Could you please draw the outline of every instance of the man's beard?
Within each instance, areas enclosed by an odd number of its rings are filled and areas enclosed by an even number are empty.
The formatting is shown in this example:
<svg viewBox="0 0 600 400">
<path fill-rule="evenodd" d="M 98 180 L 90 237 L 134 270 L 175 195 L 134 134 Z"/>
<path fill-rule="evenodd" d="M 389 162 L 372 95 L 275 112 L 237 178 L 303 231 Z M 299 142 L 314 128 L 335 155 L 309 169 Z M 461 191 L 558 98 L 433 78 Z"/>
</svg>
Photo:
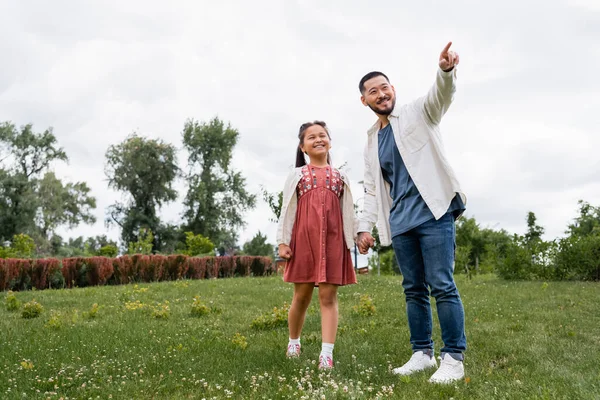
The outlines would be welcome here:
<svg viewBox="0 0 600 400">
<path fill-rule="evenodd" d="M 369 104 L 367 102 L 368 107 L 374 112 L 377 114 L 386 116 L 390 115 L 393 110 L 395 106 L 396 100 L 394 96 L 394 98 L 389 100 L 391 100 L 391 105 L 389 108 L 383 109 L 377 109 Z"/>
</svg>

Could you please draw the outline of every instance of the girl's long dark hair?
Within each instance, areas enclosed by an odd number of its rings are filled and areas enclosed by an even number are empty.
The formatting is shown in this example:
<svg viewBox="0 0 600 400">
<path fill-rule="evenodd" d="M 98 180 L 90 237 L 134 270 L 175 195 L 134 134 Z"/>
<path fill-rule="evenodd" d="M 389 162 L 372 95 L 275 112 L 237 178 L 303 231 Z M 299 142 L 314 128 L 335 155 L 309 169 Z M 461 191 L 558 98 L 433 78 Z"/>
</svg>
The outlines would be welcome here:
<svg viewBox="0 0 600 400">
<path fill-rule="evenodd" d="M 307 122 L 301 125 L 299 131 L 298 137 L 299 141 L 299 144 L 297 148 L 296 163 L 296 168 L 302 167 L 302 166 L 306 165 L 305 155 L 300 147 L 304 141 L 304 136 L 307 129 L 314 125 L 318 125 L 324 128 L 328 136 L 331 140 L 330 134 L 325 122 L 321 121 L 314 121 L 312 122 Z M 328 151 L 327 157 L 327 161 L 330 166 L 331 164 L 331 157 Z"/>
</svg>

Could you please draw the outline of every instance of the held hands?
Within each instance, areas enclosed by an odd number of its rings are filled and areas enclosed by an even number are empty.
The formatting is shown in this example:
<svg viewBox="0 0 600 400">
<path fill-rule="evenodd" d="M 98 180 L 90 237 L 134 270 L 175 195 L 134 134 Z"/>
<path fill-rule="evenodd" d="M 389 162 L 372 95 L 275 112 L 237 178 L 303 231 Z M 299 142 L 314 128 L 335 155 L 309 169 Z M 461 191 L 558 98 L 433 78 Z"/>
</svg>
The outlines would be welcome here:
<svg viewBox="0 0 600 400">
<path fill-rule="evenodd" d="M 375 243 L 374 239 L 370 233 L 368 232 L 360 232 L 356 240 L 356 243 L 361 254 L 367 254 L 369 249 L 369 248 L 373 247 Z"/>
<path fill-rule="evenodd" d="M 444 72 L 448 72 L 452 70 L 455 66 L 459 64 L 459 55 L 454 52 L 449 50 L 453 42 L 449 42 L 442 51 L 439 58 L 439 66 Z"/>
<path fill-rule="evenodd" d="M 281 244 L 278 246 L 278 250 L 279 256 L 280 257 L 287 260 L 291 259 L 292 255 L 292 253 L 291 249 L 288 245 L 284 244 Z"/>
</svg>

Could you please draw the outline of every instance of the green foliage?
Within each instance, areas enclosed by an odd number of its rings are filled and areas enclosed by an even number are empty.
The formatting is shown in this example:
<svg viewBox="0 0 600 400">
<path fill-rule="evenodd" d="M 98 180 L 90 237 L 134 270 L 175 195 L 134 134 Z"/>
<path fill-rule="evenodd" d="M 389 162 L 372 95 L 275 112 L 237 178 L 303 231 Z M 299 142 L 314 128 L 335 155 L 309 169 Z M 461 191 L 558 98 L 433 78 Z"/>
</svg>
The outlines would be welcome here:
<svg viewBox="0 0 600 400">
<path fill-rule="evenodd" d="M 105 173 L 108 179 L 109 188 L 125 193 L 129 196 L 129 201 L 125 203 L 115 203 L 109 209 L 109 223 L 115 223 L 122 228 L 121 236 L 123 243 L 130 243 L 139 241 L 138 233 L 145 227 L 155 233 L 160 232 L 160 221 L 158 215 L 158 209 L 165 204 L 177 198 L 177 193 L 173 187 L 178 171 L 175 147 L 160 140 L 149 139 L 132 134 L 119 144 L 110 146 L 106 154 L 106 160 Z M 161 251 L 162 240 L 158 237 L 154 239 L 154 247 L 157 251 Z"/>
<path fill-rule="evenodd" d="M 41 304 L 34 300 L 28 302 L 23 305 L 22 316 L 22 318 L 27 319 L 31 319 L 39 317 L 43 311 L 43 308 Z"/>
<path fill-rule="evenodd" d="M 15 293 L 9 290 L 6 295 L 5 300 L 5 306 L 7 311 L 16 311 L 20 308 L 21 304 L 19 300 L 17 298 Z"/>
<path fill-rule="evenodd" d="M 194 232 L 186 232 L 186 248 L 185 254 L 192 256 L 201 256 L 214 255 L 214 251 L 215 247 L 213 243 L 209 239 L 205 237 L 201 234 L 194 235 Z"/>
<path fill-rule="evenodd" d="M 272 312 L 268 312 L 261 315 L 254 319 L 251 324 L 251 327 L 257 330 L 262 330 L 273 329 L 281 327 L 287 326 L 287 320 L 290 306 L 286 302 L 281 308 L 275 307 L 273 308 Z"/>
<path fill-rule="evenodd" d="M 13 252 L 13 256 L 16 258 L 29 258 L 33 257 L 35 250 L 35 244 L 32 238 L 25 234 L 17 234 L 12 238 L 11 248 Z"/>
<path fill-rule="evenodd" d="M 240 334 L 241 333 L 236 333 L 232 339 L 231 341 L 235 347 L 237 347 L 243 350 L 247 349 L 248 343 L 246 337 Z"/>
<path fill-rule="evenodd" d="M 63 186 L 63 182 L 55 176 L 54 172 L 47 172 L 38 184 L 37 193 L 39 201 L 38 224 L 40 230 L 44 238 L 49 238 L 59 226 L 67 226 L 72 229 L 81 223 L 92 224 L 97 221 L 92 211 L 96 208 L 96 199 L 90 195 L 91 190 L 85 182 L 69 183 Z"/>
<path fill-rule="evenodd" d="M 383 275 L 397 275 L 401 273 L 399 267 L 394 250 L 390 247 L 380 247 L 380 251 L 378 253 L 376 252 L 369 258 L 368 262 L 368 266 L 371 271 L 378 271 L 379 266 L 379 273 Z"/>
<path fill-rule="evenodd" d="M 50 241 L 51 243 L 51 254 L 55 256 L 64 257 L 90 257 L 94 256 L 115 257 L 118 255 L 118 249 L 117 244 L 115 241 L 108 239 L 106 235 L 101 235 L 85 238 L 81 236 L 76 238 L 69 238 L 68 242 L 64 242 L 62 238 L 57 235 L 53 235 Z"/>
<path fill-rule="evenodd" d="M 455 273 L 462 272 L 466 273 L 469 278 L 471 277 L 472 271 L 469 265 L 471 261 L 472 244 L 470 243 L 466 245 L 461 245 L 457 246 L 455 254 Z"/>
<path fill-rule="evenodd" d="M 589 280 L 600 281 L 600 232 L 583 236 L 577 234 L 566 238 L 560 239 L 557 244 L 558 248 L 555 261 L 552 278 L 560 280 Z"/>
<path fill-rule="evenodd" d="M 35 253 L 35 244 L 32 238 L 25 234 L 18 234 L 14 235 L 8 247 L 0 247 L 0 258 L 32 258 Z"/>
<path fill-rule="evenodd" d="M 338 340 L 339 348 L 334 354 L 337 369 L 323 375 L 316 364 L 321 346 L 321 322 L 316 292 L 302 332 L 303 357 L 293 362 L 285 358 L 285 350 L 289 337 L 287 328 L 256 330 L 249 327 L 253 318 L 292 298 L 292 285 L 283 283 L 280 277 L 189 281 L 187 287 L 170 281 L 143 285 L 150 290 L 134 294 L 144 304 L 168 300 L 172 313 L 168 320 L 154 319 L 146 310 L 128 311 L 118 294 L 132 291 L 133 286 L 109 286 L 81 289 L 74 293 L 55 290 L 36 292 L 36 298 L 47 310 L 36 320 L 21 319 L 19 315 L 0 310 L 0 330 L 4 346 L 0 346 L 0 358 L 5 366 L 0 383 L 0 399 L 70 398 L 137 399 L 229 398 L 250 400 L 299 398 L 322 399 L 451 399 L 597 399 L 600 392 L 597 382 L 600 347 L 595 345 L 600 332 L 597 320 L 598 285 L 587 282 L 520 282 L 500 280 L 491 275 L 473 277 L 471 281 L 460 275 L 456 279 L 467 312 L 465 322 L 470 349 L 483 349 L 470 357 L 465 380 L 452 385 L 431 385 L 427 381 L 433 371 L 411 375 L 410 379 L 401 381 L 389 370 L 407 361 L 411 354 L 400 276 L 359 275 L 359 284 L 340 288 Z M 196 318 L 190 315 L 191 298 L 200 293 L 207 305 L 218 304 L 223 310 L 221 317 Z M 373 296 L 378 310 L 373 316 L 363 317 L 353 313 L 352 306 L 358 303 L 355 291 Z M 56 331 L 44 327 L 52 310 L 61 314 L 62 327 Z M 81 310 L 88 311 L 95 301 L 102 306 L 96 320 L 83 319 Z M 442 342 L 435 314 L 432 341 Z M 551 360 L 561 360 L 557 369 Z M 248 346 L 243 350 L 243 335 Z M 32 293 L 16 293 L 28 297 Z"/>
<path fill-rule="evenodd" d="M 523 237 L 515 235 L 513 239 L 509 244 L 507 254 L 502 263 L 501 262 L 497 271 L 498 275 L 503 278 L 517 280 L 530 279 L 534 277 L 531 250 L 524 246 L 524 241 Z"/>
<path fill-rule="evenodd" d="M 94 303 L 91 308 L 88 312 L 84 314 L 86 318 L 91 319 L 95 319 L 98 313 L 99 309 L 99 307 L 97 303 Z"/>
<path fill-rule="evenodd" d="M 82 222 L 93 223 L 96 219 L 90 211 L 96 207 L 94 198 L 89 195 L 90 189 L 82 182 L 64 184 L 51 172 L 47 171 L 55 161 L 68 161 L 67 155 L 58 144 L 51 127 L 42 133 L 34 133 L 32 124 L 17 128 L 11 122 L 0 123 L 0 197 L 0 239 L 5 239 L 24 232 L 32 236 L 38 233 L 46 240 L 51 232 L 63 225 L 73 227 Z"/>
<path fill-rule="evenodd" d="M 273 256 L 274 252 L 274 246 L 267 242 L 267 237 L 259 231 L 251 240 L 243 244 L 242 252 L 244 255 L 259 256 Z"/>
<path fill-rule="evenodd" d="M 154 237 L 151 230 L 145 228 L 141 228 L 136 242 L 129 243 L 128 248 L 128 254 L 143 254 L 147 255 L 152 254 L 153 245 Z"/>
<path fill-rule="evenodd" d="M 118 254 L 118 249 L 116 245 L 105 245 L 107 246 L 102 246 L 98 251 L 99 256 L 115 258 Z"/>
<path fill-rule="evenodd" d="M 263 200 L 267 203 L 273 214 L 276 218 L 270 218 L 270 222 L 278 222 L 280 217 L 283 200 L 283 191 L 272 193 L 268 192 L 265 188 L 261 186 L 261 191 L 263 196 Z"/>
<path fill-rule="evenodd" d="M 352 308 L 353 312 L 359 315 L 364 316 L 373 316 L 376 312 L 376 308 L 374 304 L 373 300 L 370 295 L 366 294 L 362 294 L 359 299 L 359 304 L 353 306 Z"/>
<path fill-rule="evenodd" d="M 51 310 L 49 318 L 45 325 L 46 328 L 55 329 L 59 329 L 63 326 L 62 317 L 61 313 L 54 310 Z"/>
<path fill-rule="evenodd" d="M 156 305 L 151 307 L 150 309 L 150 313 L 154 318 L 159 319 L 169 319 L 170 315 L 171 311 L 170 313 L 169 301 L 165 301 L 164 303 L 159 303 Z"/>
<path fill-rule="evenodd" d="M 579 207 L 579 215 L 575 218 L 573 223 L 569 225 L 567 233 L 568 233 L 572 236 L 585 236 L 593 234 L 600 234 L 600 207 L 596 207 L 592 206 L 587 202 L 580 200 L 578 201 Z"/>
<path fill-rule="evenodd" d="M 19 233 L 26 233 L 33 234 L 36 230 L 35 221 L 38 205 L 38 199 L 35 193 L 35 183 L 22 173 L 17 171 L 4 170 L 0 168 L 0 240 L 10 238 Z"/>
<path fill-rule="evenodd" d="M 234 171 L 231 167 L 231 160 L 234 148 L 239 138 L 239 132 L 215 117 L 208 123 L 200 123 L 194 120 L 189 120 L 185 123 L 182 135 L 184 148 L 189 154 L 188 162 L 189 170 L 186 176 L 188 190 L 184 202 L 185 229 L 203 235 L 211 239 L 217 246 L 221 255 L 231 252 L 235 246 L 236 240 L 236 230 L 245 225 L 243 213 L 255 206 L 255 196 L 246 191 L 246 181 L 240 172 Z"/>
<path fill-rule="evenodd" d="M 191 310 L 190 314 L 195 317 L 206 315 L 210 313 L 210 308 L 208 307 L 201 301 L 200 296 L 196 296 L 193 298 L 193 302 L 191 306 Z"/>
<path fill-rule="evenodd" d="M 463 216 L 456 221 L 456 246 L 455 273 L 466 273 L 470 275 L 474 274 L 494 272 L 498 264 L 506 254 L 511 238 L 509 234 L 504 230 L 496 230 L 489 228 L 481 228 L 473 216 L 471 218 Z"/>
<path fill-rule="evenodd" d="M 541 237 L 545 230 L 542 226 L 536 225 L 537 218 L 533 212 L 528 212 L 527 219 L 527 224 L 528 228 L 527 232 L 524 237 L 525 245 L 534 246 L 538 243 L 542 241 Z"/>
</svg>

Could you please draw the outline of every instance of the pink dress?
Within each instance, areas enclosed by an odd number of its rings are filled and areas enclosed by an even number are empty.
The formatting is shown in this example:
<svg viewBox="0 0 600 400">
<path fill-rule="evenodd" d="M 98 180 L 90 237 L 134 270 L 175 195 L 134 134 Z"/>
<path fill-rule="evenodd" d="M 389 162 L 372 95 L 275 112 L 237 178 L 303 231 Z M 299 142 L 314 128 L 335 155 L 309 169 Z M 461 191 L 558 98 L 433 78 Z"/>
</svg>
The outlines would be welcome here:
<svg viewBox="0 0 600 400">
<path fill-rule="evenodd" d="M 345 241 L 343 229 L 343 219 L 340 201 L 344 186 L 339 171 L 329 166 L 323 167 L 305 166 L 302 170 L 302 178 L 297 186 L 298 205 L 290 245 L 292 252 L 292 259 L 287 263 L 284 275 L 284 281 L 296 283 L 325 283 L 339 285 L 356 284 L 356 277 L 353 266 L 350 252 Z"/>
</svg>

